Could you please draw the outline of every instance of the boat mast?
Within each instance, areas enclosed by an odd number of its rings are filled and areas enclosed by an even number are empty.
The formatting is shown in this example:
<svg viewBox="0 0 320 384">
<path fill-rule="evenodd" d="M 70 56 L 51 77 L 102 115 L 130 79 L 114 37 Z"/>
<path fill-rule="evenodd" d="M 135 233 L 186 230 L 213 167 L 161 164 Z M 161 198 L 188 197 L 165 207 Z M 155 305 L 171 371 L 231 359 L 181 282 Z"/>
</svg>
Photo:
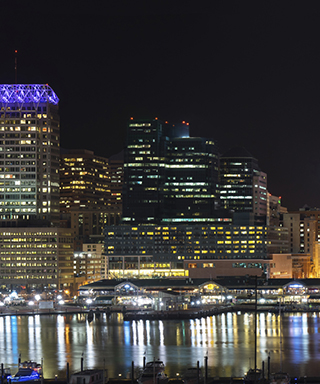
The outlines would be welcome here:
<svg viewBox="0 0 320 384">
<path fill-rule="evenodd" d="M 254 312 L 255 318 L 254 328 L 255 340 L 254 351 L 255 349 L 255 354 L 254 369 L 256 374 L 257 366 L 257 274 L 255 277 L 255 308 Z"/>
<path fill-rule="evenodd" d="M 282 328 L 281 311 L 281 298 L 280 296 L 279 303 L 279 321 L 280 337 L 280 372 L 282 372 Z"/>
</svg>

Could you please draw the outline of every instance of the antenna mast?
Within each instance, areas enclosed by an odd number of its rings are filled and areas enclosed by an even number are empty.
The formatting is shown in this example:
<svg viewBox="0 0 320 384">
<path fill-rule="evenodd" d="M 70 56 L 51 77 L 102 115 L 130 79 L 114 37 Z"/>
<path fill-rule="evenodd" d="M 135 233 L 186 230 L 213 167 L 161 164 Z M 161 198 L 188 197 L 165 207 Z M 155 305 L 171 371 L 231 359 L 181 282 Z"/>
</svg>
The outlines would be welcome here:
<svg viewBox="0 0 320 384">
<path fill-rule="evenodd" d="M 16 49 L 15 51 L 15 84 L 17 84 L 17 55 L 18 51 Z"/>
</svg>

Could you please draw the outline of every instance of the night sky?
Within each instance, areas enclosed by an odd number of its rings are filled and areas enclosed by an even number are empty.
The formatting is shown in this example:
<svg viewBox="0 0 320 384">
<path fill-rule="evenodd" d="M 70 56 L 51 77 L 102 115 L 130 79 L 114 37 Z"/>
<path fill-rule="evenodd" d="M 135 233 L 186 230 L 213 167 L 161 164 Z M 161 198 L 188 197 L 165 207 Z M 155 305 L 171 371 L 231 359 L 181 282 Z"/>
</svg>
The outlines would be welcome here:
<svg viewBox="0 0 320 384">
<path fill-rule="evenodd" d="M 58 1 L 26 2 L 10 0 L 1 2 L 1 44 L 0 83 L 15 83 L 14 50 L 18 49 L 18 83 L 48 83 L 60 98 L 61 142 L 62 148 L 83 148 L 92 150 L 98 155 L 108 157 L 123 150 L 127 120 L 132 116 L 136 118 L 155 117 L 174 123 L 184 120 L 190 123 L 190 135 L 213 138 L 217 141 L 221 153 L 236 145 L 244 146 L 258 159 L 261 169 L 268 174 L 268 188 L 271 193 L 282 197 L 283 205 L 292 210 L 303 206 L 320 207 L 320 98 L 319 91 L 320 69 L 320 4 L 315 1 L 213 1 L 209 9 L 195 1 L 126 1 Z"/>
</svg>

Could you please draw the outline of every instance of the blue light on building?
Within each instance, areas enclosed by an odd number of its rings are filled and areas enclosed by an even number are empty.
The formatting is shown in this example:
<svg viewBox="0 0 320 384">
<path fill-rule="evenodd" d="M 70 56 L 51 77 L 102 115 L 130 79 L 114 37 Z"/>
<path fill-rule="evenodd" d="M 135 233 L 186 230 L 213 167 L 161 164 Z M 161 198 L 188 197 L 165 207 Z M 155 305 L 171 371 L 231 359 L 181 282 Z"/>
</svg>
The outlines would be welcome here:
<svg viewBox="0 0 320 384">
<path fill-rule="evenodd" d="M 30 103 L 41 103 L 48 102 L 52 104 L 57 105 L 59 101 L 57 96 L 50 86 L 43 84 L 0 84 L 0 102 L 3 104 L 8 104 L 15 103 L 19 104 Z"/>
</svg>

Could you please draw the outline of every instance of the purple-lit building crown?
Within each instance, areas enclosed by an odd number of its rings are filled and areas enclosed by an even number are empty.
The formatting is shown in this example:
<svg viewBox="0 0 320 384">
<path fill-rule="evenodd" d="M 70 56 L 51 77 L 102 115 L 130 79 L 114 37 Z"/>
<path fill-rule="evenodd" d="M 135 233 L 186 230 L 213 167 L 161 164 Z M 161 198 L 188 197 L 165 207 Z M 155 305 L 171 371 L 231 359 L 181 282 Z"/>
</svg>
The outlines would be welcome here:
<svg viewBox="0 0 320 384">
<path fill-rule="evenodd" d="M 59 100 L 57 96 L 50 86 L 43 84 L 0 84 L 0 101 L 2 105 L 10 104 L 15 103 L 15 104 L 36 103 L 34 104 L 43 103 L 50 103 L 56 105 L 58 104 Z"/>
</svg>

